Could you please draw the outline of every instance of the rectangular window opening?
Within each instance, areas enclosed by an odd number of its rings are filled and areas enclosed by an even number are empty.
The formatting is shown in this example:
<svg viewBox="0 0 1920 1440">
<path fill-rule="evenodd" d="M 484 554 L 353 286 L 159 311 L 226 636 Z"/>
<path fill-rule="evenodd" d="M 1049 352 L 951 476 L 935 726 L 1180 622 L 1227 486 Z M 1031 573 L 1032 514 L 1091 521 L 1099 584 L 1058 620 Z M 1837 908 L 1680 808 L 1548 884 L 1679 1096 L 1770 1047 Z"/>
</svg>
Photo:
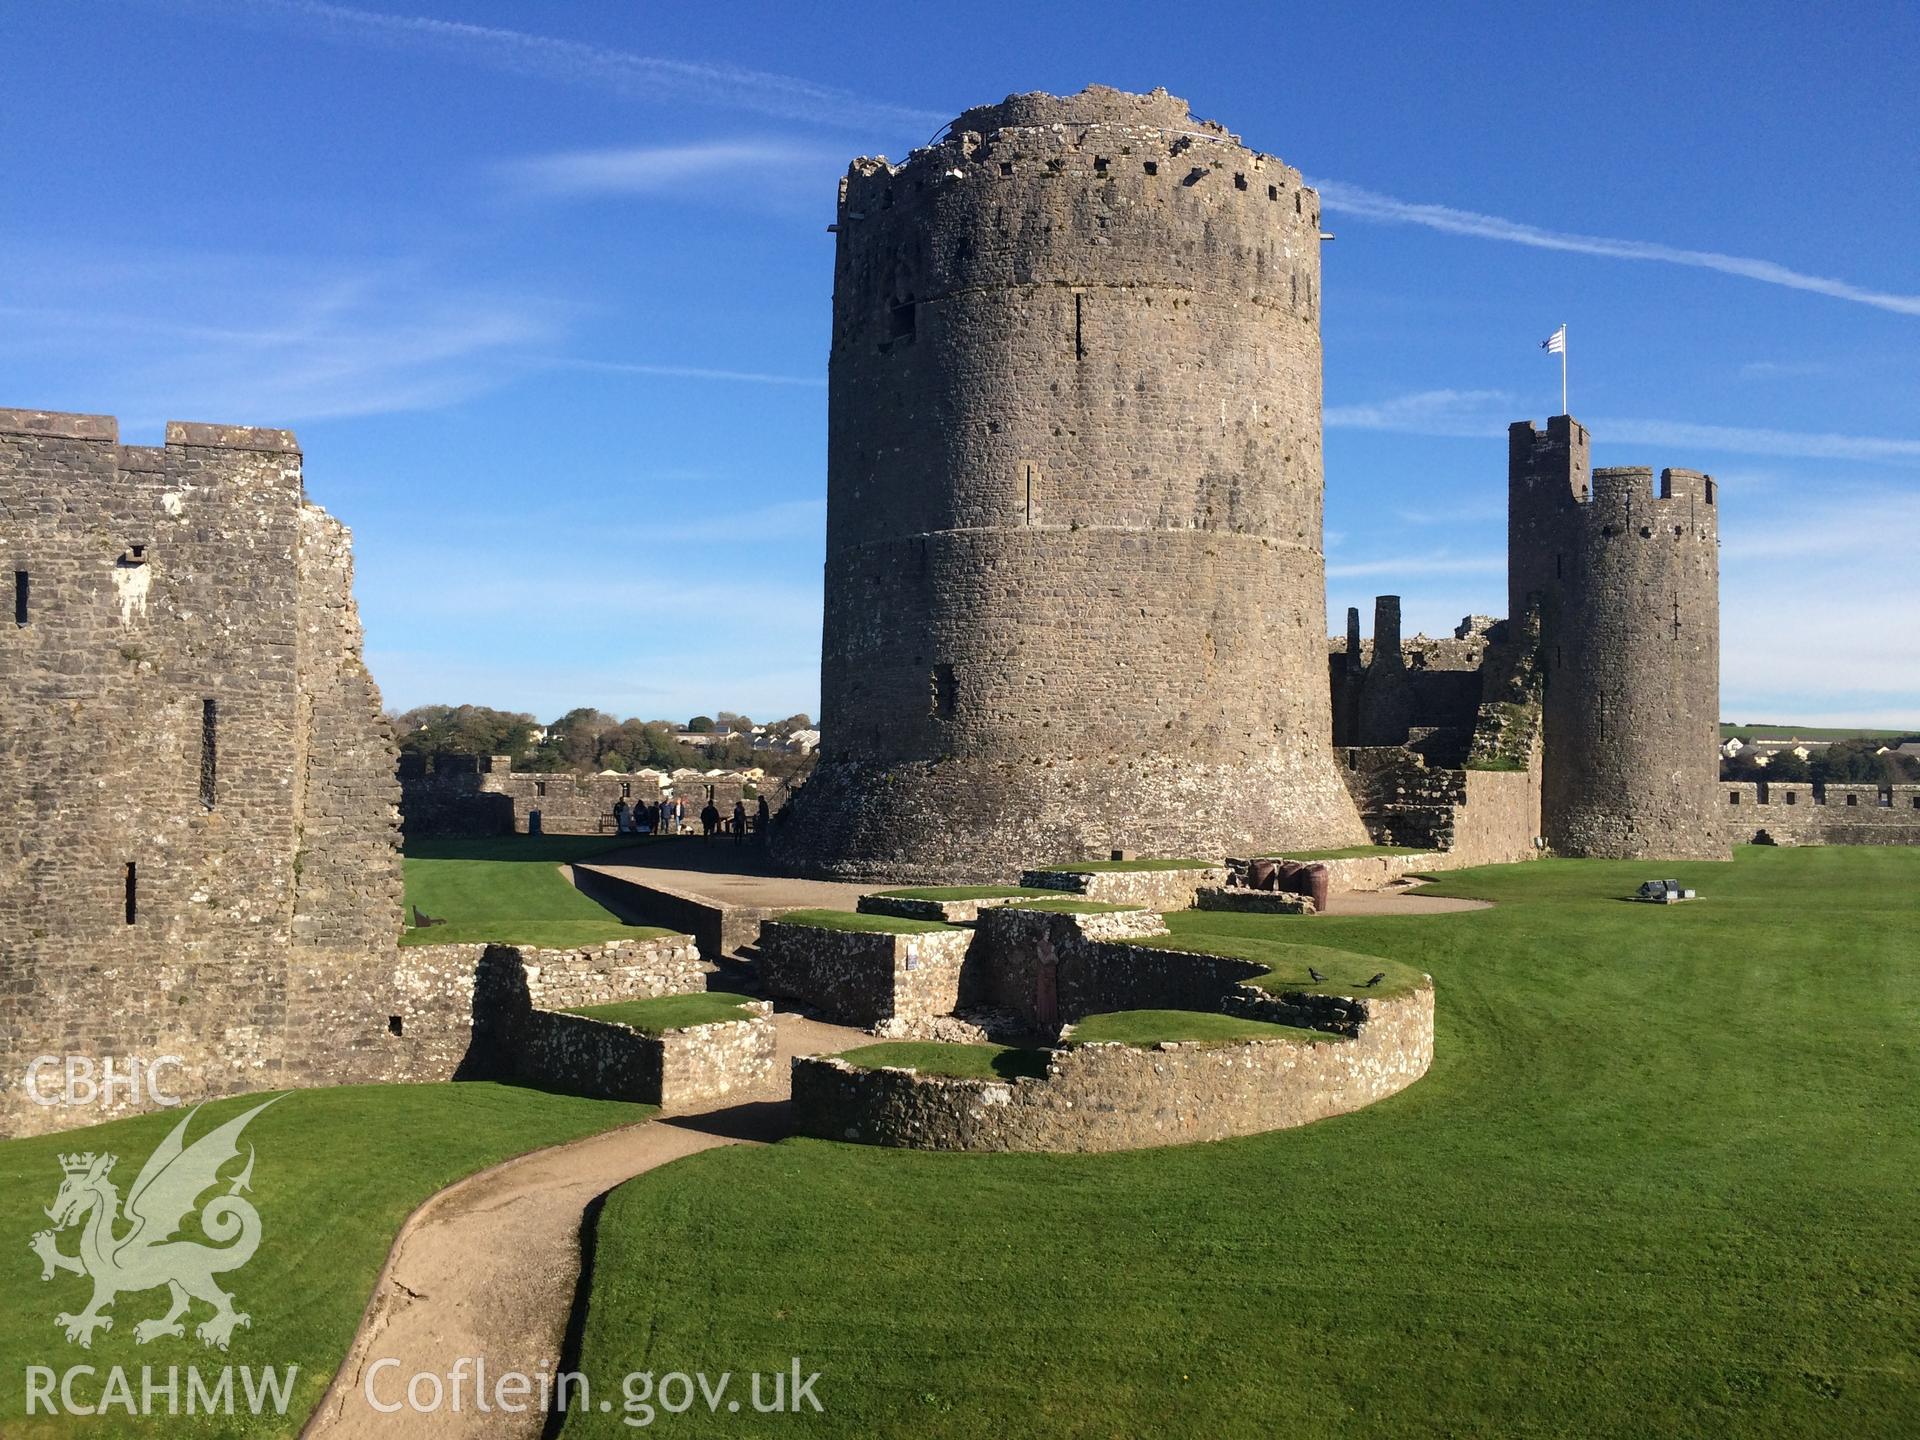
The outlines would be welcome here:
<svg viewBox="0 0 1920 1440">
<path fill-rule="evenodd" d="M 932 712 L 936 719 L 950 720 L 954 712 L 956 696 L 956 684 L 954 668 L 951 664 L 937 664 L 932 669 L 930 676 Z"/>
<path fill-rule="evenodd" d="M 14 574 L 14 620 L 16 625 L 25 627 L 29 622 L 30 573 L 24 570 L 16 570 Z"/>
<path fill-rule="evenodd" d="M 403 1017 L 397 1014 L 388 1016 L 387 1023 L 388 1034 L 398 1037 L 403 1036 Z"/>
<path fill-rule="evenodd" d="M 206 697 L 203 702 L 199 791 L 201 803 L 206 810 L 215 808 L 217 785 L 217 737 L 218 715 L 217 700 Z"/>
<path fill-rule="evenodd" d="M 1084 343 L 1083 320 L 1083 295 L 1076 293 L 1074 299 L 1074 329 L 1076 360 L 1084 359 L 1086 353 Z"/>
<path fill-rule="evenodd" d="M 135 925 L 137 918 L 137 873 L 135 861 L 127 861 L 124 868 L 124 920 L 126 925 Z"/>
<path fill-rule="evenodd" d="M 917 305 L 911 301 L 892 307 L 889 319 L 889 338 L 910 343 L 915 339 L 917 330 Z"/>
</svg>

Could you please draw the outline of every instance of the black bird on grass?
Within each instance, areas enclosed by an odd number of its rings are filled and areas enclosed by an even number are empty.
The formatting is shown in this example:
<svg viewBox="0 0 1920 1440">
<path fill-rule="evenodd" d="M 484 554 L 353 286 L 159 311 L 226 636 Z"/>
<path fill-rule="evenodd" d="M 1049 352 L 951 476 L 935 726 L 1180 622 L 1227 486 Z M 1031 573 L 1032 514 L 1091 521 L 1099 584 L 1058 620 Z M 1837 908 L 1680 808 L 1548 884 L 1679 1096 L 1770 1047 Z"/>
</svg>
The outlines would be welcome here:
<svg viewBox="0 0 1920 1440">
<path fill-rule="evenodd" d="M 1385 972 L 1376 972 L 1366 983 L 1366 988 L 1372 988 L 1378 985 L 1385 978 Z"/>
<path fill-rule="evenodd" d="M 1309 966 L 1309 974 L 1311 979 L 1316 983 L 1325 981 L 1327 977 L 1313 967 Z"/>
</svg>

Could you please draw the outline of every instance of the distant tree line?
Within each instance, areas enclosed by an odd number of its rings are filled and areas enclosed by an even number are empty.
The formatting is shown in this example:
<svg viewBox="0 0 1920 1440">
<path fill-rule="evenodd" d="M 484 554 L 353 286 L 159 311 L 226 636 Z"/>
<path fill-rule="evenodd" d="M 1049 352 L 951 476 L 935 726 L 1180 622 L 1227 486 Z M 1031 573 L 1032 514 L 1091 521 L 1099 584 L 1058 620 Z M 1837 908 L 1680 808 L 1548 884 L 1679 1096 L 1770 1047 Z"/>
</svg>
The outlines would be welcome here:
<svg viewBox="0 0 1920 1440">
<path fill-rule="evenodd" d="M 1920 762 L 1909 756 L 1876 752 L 1903 742 L 1897 739 L 1863 738 L 1839 740 L 1823 746 L 1808 746 L 1809 758 L 1804 760 L 1792 753 L 1793 741 L 1756 740 L 1741 736 L 1749 748 L 1722 762 L 1722 777 L 1727 780 L 1849 784 L 1897 784 L 1920 783 Z M 1782 748 L 1760 765 L 1753 749 L 1777 744 Z"/>
<path fill-rule="evenodd" d="M 533 715 L 472 705 L 426 705 L 392 716 L 403 752 L 428 757 L 441 754 L 507 755 L 517 771 L 593 773 L 609 770 L 624 773 L 649 768 L 742 769 L 757 766 L 774 775 L 796 779 L 811 769 L 815 757 L 773 749 L 755 750 L 751 718 L 731 711 L 692 717 L 685 729 L 704 736 L 725 735 L 698 746 L 679 742 L 673 721 L 620 719 L 592 707 L 575 708 L 543 727 Z M 778 739 L 813 727 L 809 715 L 800 713 L 766 725 L 766 734 Z"/>
</svg>

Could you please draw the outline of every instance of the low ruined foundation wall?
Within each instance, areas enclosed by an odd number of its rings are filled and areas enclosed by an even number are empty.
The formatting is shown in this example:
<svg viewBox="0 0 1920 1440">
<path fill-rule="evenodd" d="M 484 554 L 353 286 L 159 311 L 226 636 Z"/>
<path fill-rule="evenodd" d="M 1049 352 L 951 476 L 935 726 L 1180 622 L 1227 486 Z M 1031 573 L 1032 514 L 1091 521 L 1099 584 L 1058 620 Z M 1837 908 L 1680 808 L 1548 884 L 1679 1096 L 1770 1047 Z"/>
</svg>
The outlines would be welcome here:
<svg viewBox="0 0 1920 1440">
<path fill-rule="evenodd" d="M 572 880 L 580 892 L 626 915 L 647 923 L 684 931 L 692 936 L 701 956 L 713 961 L 758 944 L 762 923 L 783 913 L 783 909 L 733 905 L 656 884 L 645 883 L 584 863 L 572 866 Z"/>
<path fill-rule="evenodd" d="M 1134 1009 L 1187 1009 L 1219 1011 L 1222 995 L 1266 968 L 1254 962 L 1129 944 L 1128 940 L 1166 932 L 1163 920 L 1154 912 L 1123 912 L 1083 915 L 1005 908 L 983 914 L 977 928 L 978 987 L 985 1003 L 1041 1025 L 1076 1021 L 1092 1014 Z"/>
<path fill-rule="evenodd" d="M 736 1092 L 762 1087 L 771 1076 L 775 1053 L 775 1030 L 768 1002 L 744 1002 L 755 1018 L 645 1035 L 615 1022 L 544 1010 L 533 1010 L 521 1022 L 512 1051 L 510 1073 L 516 1079 L 590 1097 L 657 1105 L 670 1110 L 692 1110 Z"/>
<path fill-rule="evenodd" d="M 914 1022 L 950 1014 L 960 1002 L 963 970 L 975 937 L 970 930 L 900 934 L 829 930 L 775 921 L 762 927 L 757 968 L 761 984 L 766 993 L 799 1001 L 824 1019 L 869 1028 L 890 1019 Z"/>
<path fill-rule="evenodd" d="M 900 1069 L 865 1070 L 831 1057 L 801 1057 L 793 1061 L 793 1117 L 797 1133 L 818 1138 L 936 1150 L 1096 1152 L 1213 1140 L 1296 1126 L 1361 1108 L 1405 1088 L 1428 1070 L 1433 1054 L 1433 990 L 1429 984 L 1409 995 L 1370 1003 L 1357 1036 L 1314 1044 L 1272 1039 L 1225 1045 L 1170 1044 L 1147 1048 L 1102 1044 L 1054 1052 L 1045 1077 L 1006 1081 L 928 1076 Z"/>
<path fill-rule="evenodd" d="M 1224 886 L 1228 871 L 1223 865 L 1204 868 L 1131 871 L 1024 871 L 1021 885 L 1067 891 L 1098 902 L 1137 905 L 1162 913 L 1193 908 L 1195 895 L 1201 887 Z"/>
<path fill-rule="evenodd" d="M 987 898 L 971 900 L 939 900 L 893 897 L 876 894 L 860 896 L 856 906 L 861 913 L 880 914 L 952 924 L 970 924 L 977 920 L 982 911 L 1023 903 L 1020 897 Z"/>
</svg>

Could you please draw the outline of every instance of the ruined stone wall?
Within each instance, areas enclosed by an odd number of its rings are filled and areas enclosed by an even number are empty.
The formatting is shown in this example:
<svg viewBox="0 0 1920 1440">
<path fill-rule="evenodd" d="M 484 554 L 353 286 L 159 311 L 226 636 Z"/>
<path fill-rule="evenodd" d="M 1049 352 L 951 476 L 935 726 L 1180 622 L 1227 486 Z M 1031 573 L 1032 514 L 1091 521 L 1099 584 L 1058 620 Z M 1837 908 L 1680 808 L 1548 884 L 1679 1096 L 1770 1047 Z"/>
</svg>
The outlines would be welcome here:
<svg viewBox="0 0 1920 1440">
<path fill-rule="evenodd" d="M 1712 478 L 1689 470 L 1665 470 L 1656 495 L 1651 469 L 1586 469 L 1586 432 L 1565 417 L 1554 417 L 1544 438 L 1526 421 L 1510 430 L 1510 586 L 1520 603 L 1540 602 L 1543 687 L 1543 833 L 1557 854 L 1628 858 L 1727 858 L 1728 843 L 1711 802 L 1718 772 L 1719 639 L 1717 490 Z"/>
<path fill-rule="evenodd" d="M 1135 905 L 1161 912 L 1192 909 L 1197 891 L 1204 887 L 1225 885 L 1228 872 L 1222 864 L 1204 867 L 1185 867 L 1159 870 L 1023 871 L 1020 884 L 1027 887 L 1059 889 L 1101 903 Z"/>
<path fill-rule="evenodd" d="M 1920 785 L 1817 785 L 1806 782 L 1722 782 L 1716 788 L 1723 808 L 1720 823 L 1736 843 L 1752 842 L 1763 832 L 1776 842 L 1804 844 L 1920 844 Z"/>
<path fill-rule="evenodd" d="M 21 1080 L 39 1054 L 183 1057 L 182 1085 L 197 1095 L 313 1080 L 382 1050 L 388 1014 L 339 1003 L 389 970 L 400 925 L 393 744 L 360 656 L 346 530 L 304 500 L 300 451 L 289 432 L 169 423 L 164 446 L 120 446 L 110 417 L 0 410 L 0 569 L 15 597 L 13 622 L 0 633 L 0 1045 L 0 1126 L 49 1129 L 105 1116 L 30 1105 Z M 332 1027 L 324 1047 L 308 1039 L 323 1024 Z"/>
<path fill-rule="evenodd" d="M 867 1070 L 827 1056 L 794 1061 L 792 1112 L 797 1133 L 828 1139 L 936 1150 L 1097 1152 L 1212 1140 L 1296 1126 L 1357 1109 L 1401 1090 L 1427 1072 L 1433 1055 L 1433 991 L 1430 985 L 1401 998 L 1366 1002 L 1366 1016 L 1355 1034 L 1317 1043 L 1273 1039 L 1221 1045 L 1164 1044 L 1148 1048 L 1103 1044 L 1051 1051 L 1046 1076 L 1008 1081 L 935 1077 L 899 1069 Z"/>
<path fill-rule="evenodd" d="M 1353 844 L 1362 832 L 1332 768 L 1323 662 L 1318 199 L 1293 170 L 1189 114 L 1183 101 L 1094 89 L 1072 97 L 1022 96 L 961 115 L 945 139 L 899 166 L 861 159 L 845 178 L 839 212 L 831 370 L 822 761 L 776 846 L 799 869 L 858 878 L 992 879 L 1037 855 L 1099 852 L 1117 846 L 1164 854 L 1263 843 Z"/>
<path fill-rule="evenodd" d="M 659 803 L 668 792 L 654 774 L 616 775 L 514 772 L 507 757 L 438 756 L 430 769 L 411 764 L 401 769 L 401 812 L 408 835 L 528 833 L 530 812 L 539 811 L 544 834 L 615 834 L 614 806 L 624 799 L 630 805 Z M 738 774 L 675 781 L 669 790 L 687 805 L 681 832 L 699 832 L 699 814 L 710 794 L 723 816 L 730 816 L 735 803 L 744 799 L 750 814 L 757 811 L 757 798 L 763 795 L 776 815 L 788 799 L 788 782 L 776 776 L 752 780 Z"/>
<path fill-rule="evenodd" d="M 756 970 L 763 990 L 772 995 L 798 1000 L 817 1015 L 839 1023 L 869 1027 L 891 1019 L 914 1022 L 951 1014 L 961 1002 L 963 975 L 975 934 L 967 930 L 903 934 L 831 930 L 793 923 L 770 922 L 762 926 Z"/>
<path fill-rule="evenodd" d="M 687 1112 L 740 1092 L 764 1086 L 772 1077 L 776 1050 L 775 1027 L 767 1001 L 745 1001 L 753 1019 L 723 1022 L 646 1035 L 620 1024 L 584 1016 L 536 1010 L 525 1018 L 512 1047 L 511 1072 L 517 1079 L 579 1095 L 657 1105 L 671 1111 Z"/>
</svg>

